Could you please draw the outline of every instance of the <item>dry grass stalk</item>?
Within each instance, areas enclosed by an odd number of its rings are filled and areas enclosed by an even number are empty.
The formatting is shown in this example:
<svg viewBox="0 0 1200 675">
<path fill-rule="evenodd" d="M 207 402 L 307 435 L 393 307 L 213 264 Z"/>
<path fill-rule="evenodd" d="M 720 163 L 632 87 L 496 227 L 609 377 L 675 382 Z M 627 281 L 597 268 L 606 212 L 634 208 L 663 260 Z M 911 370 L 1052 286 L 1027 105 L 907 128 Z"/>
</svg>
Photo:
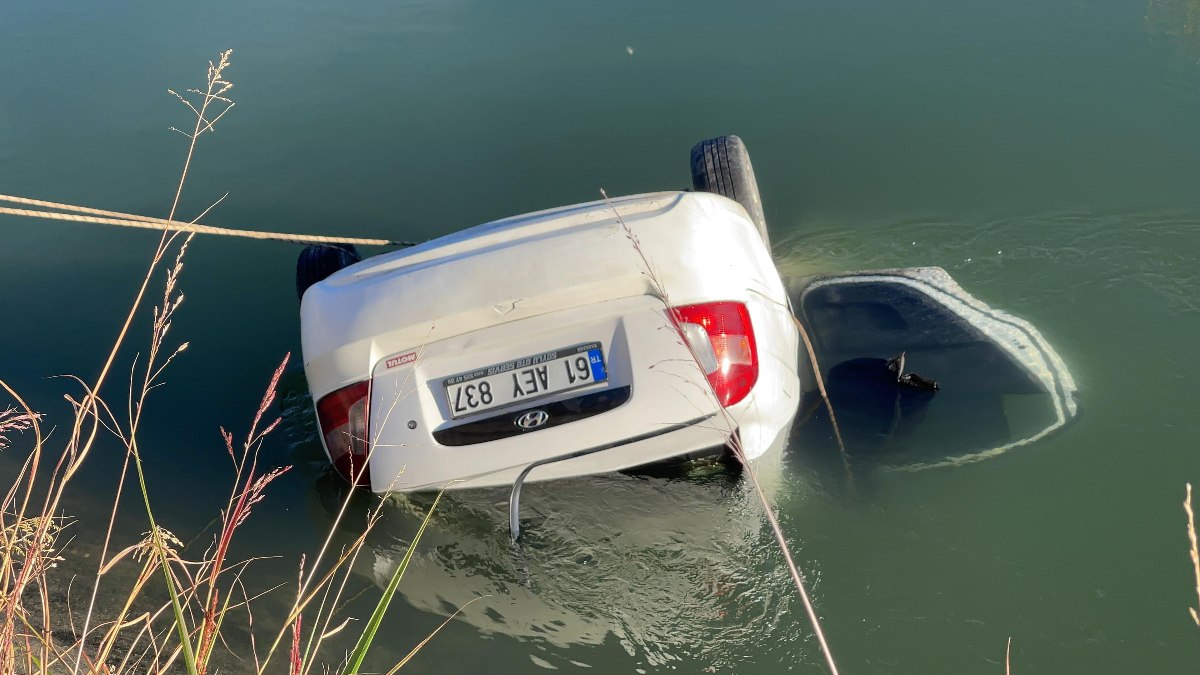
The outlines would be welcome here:
<svg viewBox="0 0 1200 675">
<path fill-rule="evenodd" d="M 738 436 L 735 432 L 736 422 L 719 402 L 717 395 L 702 367 L 700 359 L 685 336 L 678 314 L 671 309 L 674 305 L 635 233 L 624 220 L 620 212 L 611 202 L 605 190 L 601 189 L 600 193 L 613 214 L 643 265 L 643 273 L 647 278 L 652 289 L 667 309 L 664 314 L 669 326 L 675 331 L 678 341 L 690 352 L 692 365 L 698 369 L 704 382 L 708 383 L 707 392 L 723 420 L 726 443 L 743 467 L 751 482 L 799 594 L 829 670 L 834 675 L 838 674 L 838 669 L 803 580 L 803 576 L 794 560 L 774 509 L 759 481 L 755 469 L 744 453 Z"/>
<path fill-rule="evenodd" d="M 0 411 L 0 450 L 6 449 L 10 445 L 9 435 L 30 430 L 41 417 L 35 413 L 22 411 L 10 406 Z"/>
<path fill-rule="evenodd" d="M 1192 562 L 1197 596 L 1200 602 L 1200 547 L 1198 543 L 1194 514 L 1192 506 L 1192 487 L 1190 483 L 1186 483 L 1186 495 L 1183 504 L 1187 519 L 1187 529 L 1190 547 L 1189 555 Z M 1189 613 L 1196 625 L 1200 628 L 1200 614 L 1196 608 L 1189 607 Z"/>
<path fill-rule="evenodd" d="M 351 566 L 381 515 L 382 501 L 369 515 L 366 529 L 329 564 L 322 563 L 353 494 L 348 495 L 320 552 L 311 565 L 299 564 L 300 584 L 291 613 L 277 626 L 275 642 L 265 656 L 258 655 L 251 605 L 260 595 L 247 591 L 243 575 L 249 561 L 232 562 L 233 540 L 269 487 L 288 467 L 262 469 L 258 454 L 264 440 L 281 421 L 268 418 L 288 357 L 276 368 L 244 440 L 235 444 L 233 434 L 221 428 L 223 445 L 233 464 L 233 480 L 209 547 L 197 555 L 157 520 L 139 438 L 151 391 L 161 384 L 163 373 L 188 345 L 167 346 L 171 325 L 184 299 L 178 285 L 193 232 L 164 226 L 145 275 L 97 377 L 88 383 L 76 378 L 83 395 L 71 398 L 75 418 L 51 466 L 44 466 L 47 449 L 40 418 L 4 380 L 0 386 L 14 403 L 0 408 L 0 449 L 29 431 L 33 435 L 29 455 L 0 503 L 0 673 L 93 673 L 166 672 L 181 665 L 196 675 L 212 670 L 218 644 L 225 644 L 224 629 L 233 612 L 245 612 L 254 671 L 264 673 L 281 638 L 290 632 L 289 671 L 295 674 L 313 672 L 323 642 L 347 626 L 340 600 L 351 575 Z M 60 514 L 65 495 L 102 433 L 109 433 L 125 446 L 126 454 L 82 620 L 50 600 L 50 590 L 70 586 L 53 575 L 62 559 L 59 537 L 66 523 Z M 225 78 L 231 51 L 209 63 L 205 87 L 174 94 L 195 116 L 190 133 L 188 151 L 166 223 L 174 223 L 197 143 L 235 105 L 227 95 L 233 85 Z M 133 362 L 123 414 L 118 412 L 101 396 L 118 355 L 128 342 L 130 328 L 165 261 L 174 259 L 164 272 L 161 297 L 152 309 L 148 351 Z M 150 528 L 140 540 L 119 546 L 118 516 L 127 477 L 135 478 Z M 101 608 L 98 598 L 102 585 L 119 594 L 116 606 Z M 317 597 L 321 603 L 313 620 L 301 621 L 301 615 Z M 68 646 L 61 645 L 64 635 L 71 636 Z M 301 649 L 307 626 L 307 647 Z M 345 663 L 342 654 L 333 663 Z"/>
</svg>

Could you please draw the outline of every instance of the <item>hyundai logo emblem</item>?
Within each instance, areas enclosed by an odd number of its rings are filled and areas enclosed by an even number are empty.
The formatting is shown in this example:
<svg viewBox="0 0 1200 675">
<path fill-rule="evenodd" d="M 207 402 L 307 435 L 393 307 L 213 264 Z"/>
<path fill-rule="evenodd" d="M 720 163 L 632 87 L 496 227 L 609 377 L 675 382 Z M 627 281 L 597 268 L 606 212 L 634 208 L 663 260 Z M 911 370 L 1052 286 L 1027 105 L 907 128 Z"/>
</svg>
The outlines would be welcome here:
<svg viewBox="0 0 1200 675">
<path fill-rule="evenodd" d="M 531 410 L 524 413 L 517 417 L 514 421 L 515 425 L 524 430 L 533 430 L 545 425 L 551 416 L 543 410 Z"/>
</svg>

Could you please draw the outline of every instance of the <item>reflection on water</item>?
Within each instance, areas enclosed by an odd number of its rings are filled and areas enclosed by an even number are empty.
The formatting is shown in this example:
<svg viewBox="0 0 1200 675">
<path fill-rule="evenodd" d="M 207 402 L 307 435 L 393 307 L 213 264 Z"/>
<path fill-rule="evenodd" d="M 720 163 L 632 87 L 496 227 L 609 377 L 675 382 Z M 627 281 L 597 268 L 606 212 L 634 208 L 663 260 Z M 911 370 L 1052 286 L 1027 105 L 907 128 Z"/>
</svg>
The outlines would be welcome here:
<svg viewBox="0 0 1200 675">
<path fill-rule="evenodd" d="M 508 490 L 451 491 L 444 496 L 398 591 L 411 608 L 447 617 L 466 605 L 458 619 L 486 634 L 501 634 L 532 645 L 544 657 L 575 645 L 619 644 L 630 656 L 653 667 L 682 661 L 727 669 L 767 647 L 799 664 L 818 656 L 804 645 L 810 634 L 798 605 L 793 612 L 794 591 L 774 540 L 762 517 L 762 506 L 747 481 L 735 470 L 717 463 L 699 463 L 649 474 L 615 474 L 527 485 L 522 494 L 523 543 L 516 547 L 508 540 Z M 379 588 L 386 586 L 433 500 L 432 494 L 394 494 L 382 499 L 383 514 L 354 570 Z M 323 461 L 302 372 L 285 381 L 280 403 L 295 460 L 313 467 Z M 346 497 L 347 486 L 329 471 L 320 471 L 310 494 L 309 514 L 315 532 L 327 531 Z M 364 493 L 355 495 L 338 534 L 344 543 L 352 540 L 379 498 Z M 761 482 L 773 501 L 780 495 L 782 451 L 777 447 L 756 464 Z"/>
<path fill-rule="evenodd" d="M 528 525 L 519 548 L 509 542 L 507 530 L 507 492 L 495 490 L 454 492 L 446 494 L 398 591 L 410 606 L 444 617 L 478 597 L 458 618 L 486 634 L 503 634 L 552 653 L 576 645 L 600 645 L 614 640 L 632 657 L 653 667 L 684 660 L 726 669 L 768 646 L 797 663 L 810 660 L 803 647 L 808 631 L 801 611 L 792 611 L 793 591 L 770 533 L 764 528 L 758 499 L 741 477 L 727 470 L 703 470 L 695 474 L 666 478 L 617 474 L 527 486 L 522 513 Z M 355 571 L 380 587 L 386 586 L 431 501 L 432 495 L 393 495 L 384 502 L 384 515 Z M 311 512 L 317 528 L 327 526 L 339 505 L 340 490 L 325 484 Z M 346 523 L 362 522 L 352 515 Z M 768 474 L 766 483 L 778 486 Z"/>
</svg>

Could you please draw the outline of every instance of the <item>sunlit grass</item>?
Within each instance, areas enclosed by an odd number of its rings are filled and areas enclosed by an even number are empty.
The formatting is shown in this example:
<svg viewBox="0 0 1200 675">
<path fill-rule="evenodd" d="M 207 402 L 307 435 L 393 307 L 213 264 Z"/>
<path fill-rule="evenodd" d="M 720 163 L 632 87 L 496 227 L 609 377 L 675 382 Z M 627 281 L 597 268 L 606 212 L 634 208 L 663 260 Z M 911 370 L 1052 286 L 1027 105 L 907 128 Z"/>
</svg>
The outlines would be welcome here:
<svg viewBox="0 0 1200 675">
<path fill-rule="evenodd" d="M 297 560 L 298 580 L 290 609 L 274 623 L 254 621 L 255 596 L 242 579 L 253 560 L 236 557 L 237 535 L 271 486 L 289 467 L 263 467 L 259 455 L 264 441 L 281 422 L 272 414 L 277 388 L 290 356 L 284 357 L 269 380 L 255 416 L 240 441 L 222 427 L 213 451 L 227 454 L 231 462 L 230 482 L 225 500 L 208 505 L 215 515 L 215 532 L 209 545 L 198 554 L 188 548 L 155 506 L 156 495 L 168 489 L 146 470 L 141 428 L 152 411 L 151 393 L 162 384 L 162 374 L 187 350 L 188 342 L 171 343 L 170 329 L 184 299 L 179 285 L 192 232 L 178 226 L 177 213 L 198 142 L 234 107 L 227 76 L 231 50 L 209 63 L 204 86 L 173 93 L 191 112 L 190 132 L 172 128 L 188 139 L 186 157 L 166 221 L 177 227 L 164 227 L 138 291 L 94 380 L 71 379 L 80 390 L 66 396 L 74 411 L 69 427 L 47 436 L 43 420 L 7 381 L 0 384 L 10 403 L 0 404 L 0 449 L 27 453 L 0 505 L 0 673 L 153 673 L 183 670 L 193 675 L 217 671 L 219 661 L 236 659 L 239 671 L 263 672 L 283 668 L 294 675 L 332 670 L 356 674 L 362 664 L 421 533 L 430 522 L 432 507 L 398 571 L 364 627 L 350 659 L 343 653 L 325 654 L 328 641 L 351 624 L 341 600 L 355 560 L 381 514 L 382 500 L 371 510 L 356 539 L 335 551 L 332 542 L 354 493 L 349 490 L 326 539 L 310 560 Z M 64 508 L 100 437 L 114 437 L 125 450 L 98 556 L 90 570 L 87 596 L 72 595 L 72 577 L 61 565 L 73 552 L 63 541 L 72 521 Z M 160 299 L 149 311 L 150 333 L 145 351 L 135 356 L 126 388 L 109 384 L 118 356 L 131 350 L 131 330 L 157 284 Z M 249 634 L 249 644 L 231 651 L 226 637 L 233 624 Z M 133 484 L 142 509 L 121 508 L 127 486 Z M 135 540 L 123 542 L 129 532 L 146 532 Z"/>
</svg>

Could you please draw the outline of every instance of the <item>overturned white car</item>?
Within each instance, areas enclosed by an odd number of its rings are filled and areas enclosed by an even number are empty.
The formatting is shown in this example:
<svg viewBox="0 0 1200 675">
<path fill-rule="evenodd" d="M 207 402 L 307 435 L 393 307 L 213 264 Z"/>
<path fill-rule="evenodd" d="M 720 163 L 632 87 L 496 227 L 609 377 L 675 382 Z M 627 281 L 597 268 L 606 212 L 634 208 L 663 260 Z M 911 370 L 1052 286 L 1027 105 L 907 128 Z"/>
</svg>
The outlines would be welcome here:
<svg viewBox="0 0 1200 675">
<path fill-rule="evenodd" d="M 574 205 L 488 223 L 409 248 L 360 261 L 352 249 L 310 245 L 297 265 L 304 365 L 326 451 L 337 470 L 349 480 L 377 492 L 508 485 L 522 478 L 541 480 L 614 471 L 721 448 L 734 441 L 751 460 L 784 440 L 800 398 L 798 333 L 785 288 L 773 263 L 749 156 L 738 137 L 721 137 L 700 143 L 692 151 L 693 192 L 664 192 Z"/>
<path fill-rule="evenodd" d="M 1000 455 L 1064 427 L 1078 412 L 1075 383 L 1063 360 L 1030 323 L 979 302 L 936 267 L 860 272 L 781 280 L 771 257 L 760 199 L 748 155 L 739 138 L 730 136 L 704 141 L 692 149 L 693 192 L 667 192 L 604 200 L 509 218 L 361 262 L 353 247 L 309 246 L 301 255 L 297 270 L 304 363 L 325 450 L 341 475 L 376 492 L 512 485 L 511 528 L 516 537 L 517 498 L 522 481 L 595 474 L 722 451 L 734 443 L 750 461 L 785 445 L 798 405 L 817 396 L 818 383 L 796 327 L 806 326 L 832 402 L 853 440 L 837 461 L 850 469 L 885 448 L 878 461 L 908 468 L 952 466 Z M 921 441 L 901 453 L 890 441 L 922 424 L 927 430 Z M 804 423 L 805 445 L 842 434 Z"/>
</svg>

